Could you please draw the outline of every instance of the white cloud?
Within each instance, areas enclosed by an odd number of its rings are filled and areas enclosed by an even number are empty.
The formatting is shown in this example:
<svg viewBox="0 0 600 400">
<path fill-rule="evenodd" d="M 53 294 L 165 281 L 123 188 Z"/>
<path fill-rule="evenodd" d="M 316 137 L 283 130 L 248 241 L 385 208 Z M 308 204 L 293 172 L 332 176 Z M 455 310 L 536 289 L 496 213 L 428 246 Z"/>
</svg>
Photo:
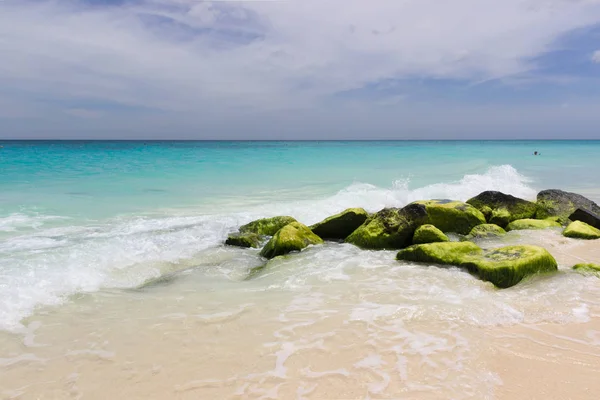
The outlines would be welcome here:
<svg viewBox="0 0 600 400">
<path fill-rule="evenodd" d="M 593 53 L 591 58 L 594 63 L 600 63 L 600 50 L 598 50 Z"/>
<path fill-rule="evenodd" d="M 308 108 L 339 93 L 387 79 L 412 79 L 445 78 L 474 82 L 531 75 L 536 66 L 531 60 L 551 49 L 554 41 L 566 32 L 600 22 L 600 2 L 595 0 L 458 0 L 450 1 L 428 0 L 327 0 L 212 2 L 189 0 L 155 0 L 116 7 L 73 8 L 54 1 L 24 4 L 15 0 L 0 3 L 0 88 L 23 91 L 39 97 L 64 101 L 85 98 L 177 112 L 210 113 L 234 110 L 239 113 L 261 110 Z"/>
</svg>

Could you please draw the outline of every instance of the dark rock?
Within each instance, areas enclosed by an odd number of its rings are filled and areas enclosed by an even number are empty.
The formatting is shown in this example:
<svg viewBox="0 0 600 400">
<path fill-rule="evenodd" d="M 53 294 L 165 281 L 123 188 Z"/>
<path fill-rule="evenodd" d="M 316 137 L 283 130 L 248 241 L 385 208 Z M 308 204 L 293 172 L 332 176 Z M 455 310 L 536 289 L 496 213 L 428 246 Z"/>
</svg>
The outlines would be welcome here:
<svg viewBox="0 0 600 400">
<path fill-rule="evenodd" d="M 488 222 L 505 228 L 510 222 L 520 219 L 534 218 L 537 210 L 536 203 L 521 199 L 508 194 L 496 191 L 484 191 L 466 202 L 483 212 Z"/>
<path fill-rule="evenodd" d="M 561 223 L 566 224 L 570 215 L 574 213 L 578 208 L 584 210 L 588 211 L 594 214 L 600 215 L 600 206 L 585 197 L 575 193 L 554 189 L 538 192 L 537 199 L 538 209 L 536 214 L 536 218 L 543 219 L 550 217 L 558 217 Z"/>
<path fill-rule="evenodd" d="M 568 217 L 572 221 L 579 221 L 584 222 L 589 225 L 597 229 L 600 229 L 600 214 L 596 214 L 592 212 L 588 211 L 584 209 L 579 208 Z"/>
<path fill-rule="evenodd" d="M 365 222 L 369 215 L 363 208 L 350 208 L 340 213 L 330 217 L 314 225 L 310 226 L 310 228 L 315 234 L 324 239 L 343 240 L 347 237 Z"/>
</svg>

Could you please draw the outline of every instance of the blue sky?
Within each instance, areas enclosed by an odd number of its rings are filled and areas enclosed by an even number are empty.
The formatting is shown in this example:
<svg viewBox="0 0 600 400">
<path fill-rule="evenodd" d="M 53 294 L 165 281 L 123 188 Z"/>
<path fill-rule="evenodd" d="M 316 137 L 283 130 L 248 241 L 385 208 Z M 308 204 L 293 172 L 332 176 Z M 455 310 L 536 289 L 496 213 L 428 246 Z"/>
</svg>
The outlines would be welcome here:
<svg viewBox="0 0 600 400">
<path fill-rule="evenodd" d="M 0 13 L 0 138 L 107 138 L 250 139 L 347 139 L 600 138 L 600 0 L 375 0 L 206 1 L 188 0 L 60 0 L 44 1 L 1 0 Z"/>
</svg>

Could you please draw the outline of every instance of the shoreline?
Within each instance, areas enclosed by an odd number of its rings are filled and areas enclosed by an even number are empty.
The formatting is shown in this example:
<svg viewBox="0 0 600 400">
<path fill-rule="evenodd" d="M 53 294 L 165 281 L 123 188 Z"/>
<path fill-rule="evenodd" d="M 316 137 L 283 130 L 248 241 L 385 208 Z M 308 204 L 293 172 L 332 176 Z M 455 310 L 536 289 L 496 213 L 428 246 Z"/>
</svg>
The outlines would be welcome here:
<svg viewBox="0 0 600 400">
<path fill-rule="evenodd" d="M 456 269 L 399 265 L 389 261 L 394 252 L 369 252 L 363 260 L 350 246 L 332 245 L 318 251 L 310 249 L 253 282 L 223 281 L 215 271 L 188 270 L 172 281 L 139 290 L 115 290 L 85 295 L 59 307 L 42 309 L 27 320 L 27 333 L 20 335 L 0 334 L 0 394 L 5 398 L 66 398 L 99 399 L 112 397 L 193 399 L 202 398 L 296 398 L 317 399 L 340 398 L 439 398 L 440 390 L 454 398 L 482 398 L 505 399 L 544 397 L 550 399 L 572 397 L 591 400 L 600 387 L 595 378 L 600 352 L 600 278 L 571 272 L 568 267 L 578 261 L 600 262 L 600 247 L 596 242 L 566 240 L 553 232 L 539 232 L 533 235 L 513 235 L 511 241 L 544 242 L 560 264 L 560 274 L 549 277 L 540 276 L 509 289 L 498 290 Z M 331 266 L 326 275 L 308 269 L 307 262 L 320 269 L 319 260 L 345 250 L 340 266 Z M 419 286 L 423 279 L 430 283 L 430 290 Z M 473 301 L 483 310 L 477 311 L 468 305 Z M 578 290 L 565 294 L 566 288 L 576 286 Z M 291 271 L 300 265 L 307 270 Z"/>
</svg>

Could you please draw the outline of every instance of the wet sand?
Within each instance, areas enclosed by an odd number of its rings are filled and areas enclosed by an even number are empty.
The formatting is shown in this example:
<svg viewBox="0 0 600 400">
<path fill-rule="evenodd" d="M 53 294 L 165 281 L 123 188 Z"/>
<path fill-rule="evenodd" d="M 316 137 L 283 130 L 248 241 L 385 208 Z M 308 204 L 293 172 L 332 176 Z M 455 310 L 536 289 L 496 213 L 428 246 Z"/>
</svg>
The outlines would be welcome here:
<svg viewBox="0 0 600 400">
<path fill-rule="evenodd" d="M 222 268 L 191 268 L 170 280 L 138 290 L 108 291 L 74 297 L 60 307 L 42 309 L 26 321 L 23 333 L 0 333 L 0 396 L 7 399 L 328 399 L 468 399 L 597 399 L 600 387 L 600 278 L 571 271 L 570 266 L 578 262 L 600 262 L 600 241 L 575 241 L 544 233 L 534 237 L 514 236 L 514 240 L 543 243 L 559 261 L 561 273 L 551 276 L 540 276 L 502 292 L 458 270 L 393 263 L 393 252 L 363 252 L 346 245 L 332 245 L 322 249 L 311 249 L 281 262 L 270 271 L 254 280 L 222 279 Z M 222 263 L 233 263 L 242 253 L 215 253 Z"/>
</svg>

